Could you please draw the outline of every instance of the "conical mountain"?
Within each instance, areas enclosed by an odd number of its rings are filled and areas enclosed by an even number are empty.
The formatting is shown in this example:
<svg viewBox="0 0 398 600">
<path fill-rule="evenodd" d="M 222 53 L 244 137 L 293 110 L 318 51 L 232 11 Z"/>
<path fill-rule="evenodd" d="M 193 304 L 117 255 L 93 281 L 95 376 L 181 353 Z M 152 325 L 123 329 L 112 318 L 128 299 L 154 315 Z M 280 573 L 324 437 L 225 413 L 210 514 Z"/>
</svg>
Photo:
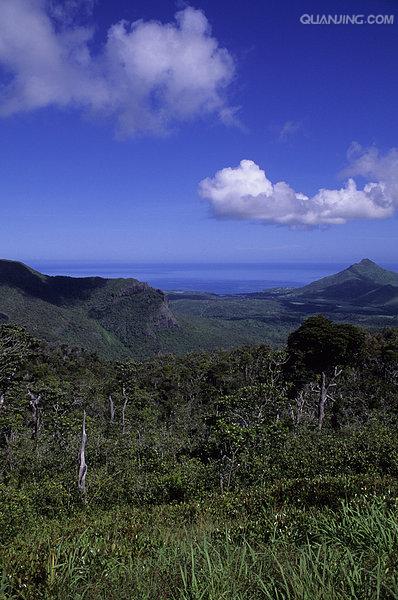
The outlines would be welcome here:
<svg viewBox="0 0 398 600">
<path fill-rule="evenodd" d="M 348 302 L 358 305 L 383 305 L 398 302 L 398 273 L 384 269 L 371 260 L 366 258 L 338 273 L 318 280 L 293 292 L 293 295 L 307 298 L 320 299 L 342 302 Z"/>
</svg>

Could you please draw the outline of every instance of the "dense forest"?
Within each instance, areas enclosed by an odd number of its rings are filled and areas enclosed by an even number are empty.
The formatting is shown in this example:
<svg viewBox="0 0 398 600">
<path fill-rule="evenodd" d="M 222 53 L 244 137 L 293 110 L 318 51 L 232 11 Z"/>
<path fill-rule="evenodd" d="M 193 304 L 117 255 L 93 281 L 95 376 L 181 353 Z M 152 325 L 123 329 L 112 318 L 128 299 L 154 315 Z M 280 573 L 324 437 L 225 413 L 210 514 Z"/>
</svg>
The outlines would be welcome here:
<svg viewBox="0 0 398 600">
<path fill-rule="evenodd" d="M 290 335 L 285 348 L 276 350 L 263 345 L 185 355 L 162 355 L 143 361 L 107 361 L 92 353 L 67 346 L 54 347 L 37 340 L 17 325 L 0 326 L 0 443 L 1 447 L 0 534 L 2 572 L 0 598 L 38 598 L 233 600 L 265 599 L 333 599 L 398 598 L 398 329 L 368 331 L 353 325 L 334 323 L 323 316 L 312 316 Z"/>
</svg>

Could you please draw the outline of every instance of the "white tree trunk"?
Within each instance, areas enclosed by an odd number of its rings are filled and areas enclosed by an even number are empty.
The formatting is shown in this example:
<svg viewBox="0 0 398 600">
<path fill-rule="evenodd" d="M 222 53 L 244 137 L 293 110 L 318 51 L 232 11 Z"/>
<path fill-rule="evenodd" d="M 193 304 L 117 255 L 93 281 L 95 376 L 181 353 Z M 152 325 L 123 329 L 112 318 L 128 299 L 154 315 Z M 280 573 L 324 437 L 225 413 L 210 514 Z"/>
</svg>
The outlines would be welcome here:
<svg viewBox="0 0 398 600">
<path fill-rule="evenodd" d="M 321 372 L 321 382 L 319 390 L 318 411 L 318 429 L 321 431 L 322 427 L 325 414 L 325 409 L 327 398 L 327 393 L 326 376 L 325 372 Z"/>
<path fill-rule="evenodd" d="M 125 422 L 125 413 L 128 401 L 128 396 L 127 396 L 125 387 L 123 385 L 122 394 L 123 392 L 124 401 L 122 409 L 122 432 L 124 435 L 126 431 Z"/>
<path fill-rule="evenodd" d="M 321 373 L 321 382 L 319 387 L 318 410 L 318 429 L 321 431 L 325 415 L 325 410 L 328 399 L 332 401 L 335 399 L 328 392 L 337 385 L 336 381 L 341 374 L 342 374 L 343 370 L 335 366 L 334 372 L 328 383 L 327 383 L 325 371 Z"/>
<path fill-rule="evenodd" d="M 85 458 L 85 450 L 87 441 L 86 426 L 86 413 L 84 410 L 83 419 L 82 430 L 81 443 L 79 453 L 79 465 L 78 484 L 78 488 L 80 492 L 84 497 L 86 492 L 86 482 L 87 466 Z"/>
</svg>

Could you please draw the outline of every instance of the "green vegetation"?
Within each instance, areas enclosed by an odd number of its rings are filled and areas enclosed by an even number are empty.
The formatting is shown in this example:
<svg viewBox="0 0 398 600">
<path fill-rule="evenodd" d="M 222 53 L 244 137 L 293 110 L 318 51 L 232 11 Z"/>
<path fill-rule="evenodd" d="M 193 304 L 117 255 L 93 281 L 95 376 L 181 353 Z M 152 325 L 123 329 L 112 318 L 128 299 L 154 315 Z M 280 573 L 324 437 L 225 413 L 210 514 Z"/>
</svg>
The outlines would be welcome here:
<svg viewBox="0 0 398 600">
<path fill-rule="evenodd" d="M 263 345 L 181 356 L 159 356 L 143 361 L 108 362 L 94 354 L 65 346 L 54 349 L 35 339 L 18 326 L 0 326 L 0 559 L 2 570 L 0 597 L 7 599 L 171 599 L 176 600 L 323 599 L 392 599 L 398 597 L 397 559 L 398 553 L 398 330 L 392 329 L 370 332 L 318 316 L 306 320 L 289 338 L 285 349 L 275 350 Z M 87 465 L 85 484 L 78 487 L 79 462 Z M 84 415 L 88 443 L 84 446 L 81 432 Z"/>
<path fill-rule="evenodd" d="M 227 349 L 249 344 L 267 344 L 277 347 L 284 346 L 288 336 L 308 315 L 322 313 L 335 321 L 358 324 L 368 328 L 398 327 L 398 274 L 387 271 L 366 259 L 340 273 L 295 290 L 278 289 L 238 296 L 220 296 L 202 293 L 171 293 L 167 295 L 133 279 L 121 279 L 50 277 L 41 274 L 20 263 L 0 260 L 0 321 L 23 325 L 31 334 L 52 344 L 66 344 L 94 352 L 107 359 L 146 358 L 162 353 L 184 354 L 200 350 Z"/>
<path fill-rule="evenodd" d="M 24 326 L 35 336 L 51 343 L 61 343 L 82 347 L 90 351 L 95 351 L 107 358 L 144 357 L 155 354 L 160 350 L 156 335 L 164 329 L 176 327 L 176 323 L 162 292 L 134 279 L 119 279 L 56 277 L 45 276 L 20 263 L 10 261 L 0 260 L 0 321 L 13 323 Z"/>
<path fill-rule="evenodd" d="M 348 301 L 356 305 L 366 305 L 375 304 L 380 305 L 393 303 L 398 304 L 398 274 L 384 269 L 369 259 L 363 259 L 362 261 L 335 275 L 323 278 L 300 289 L 295 295 L 305 296 L 309 297 L 314 295 L 323 297 L 329 299 Z M 383 299 L 383 291 L 387 296 Z"/>
<path fill-rule="evenodd" d="M 302 598 L 315 599 L 357 599 L 396 598 L 398 594 L 397 562 L 398 538 L 397 506 L 392 501 L 389 505 L 377 499 L 370 499 L 365 504 L 343 502 L 336 512 L 328 509 L 307 511 L 304 522 L 304 512 L 266 511 L 257 522 L 264 535 L 254 535 L 241 524 L 239 534 L 227 523 L 209 521 L 202 515 L 192 523 L 182 510 L 135 511 L 113 512 L 96 516 L 95 521 L 81 515 L 72 521 L 35 526 L 6 552 L 2 589 L 5 598 L 34 598 L 145 599 L 225 599 L 236 600 Z M 14 573 L 18 564 L 18 576 L 7 576 L 7 567 Z M 173 518 L 179 521 L 177 525 L 172 523 Z"/>
</svg>

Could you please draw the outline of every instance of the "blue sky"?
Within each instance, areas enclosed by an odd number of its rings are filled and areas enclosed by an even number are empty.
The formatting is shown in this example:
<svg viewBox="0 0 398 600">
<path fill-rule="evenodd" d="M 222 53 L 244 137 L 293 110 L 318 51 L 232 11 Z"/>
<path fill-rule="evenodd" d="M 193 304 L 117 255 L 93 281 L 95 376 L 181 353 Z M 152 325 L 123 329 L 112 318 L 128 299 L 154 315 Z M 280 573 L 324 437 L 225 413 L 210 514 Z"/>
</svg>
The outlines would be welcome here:
<svg viewBox="0 0 398 600">
<path fill-rule="evenodd" d="M 168 1 L 98 0 L 92 8 L 87 0 L 49 4 L 42 0 L 3 0 L 0 7 L 0 135 L 0 256 L 14 259 L 158 261 L 299 261 L 352 262 L 366 256 L 381 262 L 397 261 L 398 161 L 397 157 L 398 105 L 398 6 L 388 1 L 344 3 L 314 2 L 253 1 L 249 4 L 208 1 L 187 5 Z M 301 25 L 300 14 L 395 14 L 394 25 Z M 171 53 L 166 84 L 153 74 L 153 58 L 159 62 L 168 49 L 170 30 L 179 48 L 177 55 Z M 182 70 L 178 54 L 191 51 L 192 35 L 204 58 Z M 34 37 L 37 24 L 48 29 L 48 45 L 39 49 L 43 36 Z M 121 19 L 130 22 L 143 19 L 133 30 L 126 24 L 109 32 Z M 180 10 L 192 20 L 176 24 L 174 15 Z M 1 11 L 8 9 L 11 26 L 6 31 Z M 344 184 L 351 175 L 357 184 L 354 191 Z M 118 70 L 127 60 L 131 77 Z M 111 36 L 113 43 L 105 59 L 104 47 Z M 152 46 L 154 36 L 163 36 L 158 45 Z M 289 184 L 282 188 L 273 185 L 281 181 Z M 51 53 L 63 55 L 52 62 Z M 204 80 L 198 89 L 195 76 Z M 157 47 L 161 56 L 152 56 Z M 321 187 L 329 191 L 320 196 Z"/>
</svg>

